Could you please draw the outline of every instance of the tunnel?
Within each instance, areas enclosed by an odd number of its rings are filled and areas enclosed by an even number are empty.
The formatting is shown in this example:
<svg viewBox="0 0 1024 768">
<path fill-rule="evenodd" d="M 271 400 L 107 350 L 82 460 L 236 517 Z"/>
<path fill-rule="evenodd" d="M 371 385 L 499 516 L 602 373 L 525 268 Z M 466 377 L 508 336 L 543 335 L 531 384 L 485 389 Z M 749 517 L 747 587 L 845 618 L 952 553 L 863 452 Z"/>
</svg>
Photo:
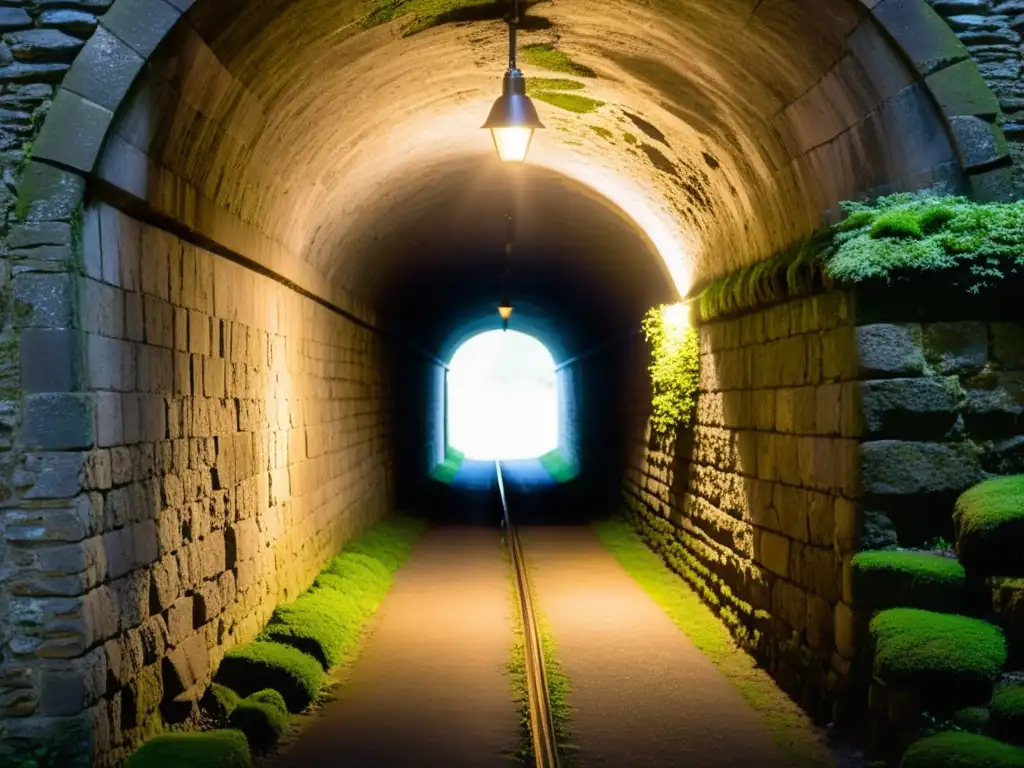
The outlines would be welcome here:
<svg viewBox="0 0 1024 768">
<path fill-rule="evenodd" d="M 8 318 L 17 391 L 4 415 L 6 535 L 0 728 L 12 745 L 60 734 L 82 766 L 118 766 L 182 704 L 202 697 L 226 653 L 257 638 L 278 606 L 304 594 L 330 559 L 379 519 L 452 497 L 430 475 L 449 455 L 447 370 L 463 342 L 504 326 L 496 308 L 507 299 L 514 308 L 507 328 L 539 340 L 555 361 L 559 407 L 558 452 L 578 473 L 554 508 L 597 517 L 628 509 L 649 545 L 700 591 L 774 680 L 820 724 L 835 718 L 859 659 L 843 572 L 858 543 L 866 433 L 840 424 L 840 394 L 859 380 L 857 344 L 867 344 L 848 297 L 836 291 L 700 328 L 701 379 L 696 428 L 661 439 L 651 427 L 650 353 L 640 326 L 652 307 L 687 302 L 695 326 L 701 319 L 694 300 L 705 286 L 777 255 L 844 216 L 842 202 L 926 189 L 992 201 L 1008 199 L 1019 180 L 1014 117 L 1006 120 L 990 70 L 953 33 L 975 22 L 947 23 L 925 0 L 522 1 L 517 59 L 542 122 L 524 164 L 502 164 L 483 125 L 508 63 L 508 3 L 485 0 L 255 0 L 85 0 L 51 11 L 45 2 L 12 25 L 4 104 L 24 113 L 6 203 Z M 815 426 L 800 432 L 800 412 L 817 410 Z"/>
</svg>

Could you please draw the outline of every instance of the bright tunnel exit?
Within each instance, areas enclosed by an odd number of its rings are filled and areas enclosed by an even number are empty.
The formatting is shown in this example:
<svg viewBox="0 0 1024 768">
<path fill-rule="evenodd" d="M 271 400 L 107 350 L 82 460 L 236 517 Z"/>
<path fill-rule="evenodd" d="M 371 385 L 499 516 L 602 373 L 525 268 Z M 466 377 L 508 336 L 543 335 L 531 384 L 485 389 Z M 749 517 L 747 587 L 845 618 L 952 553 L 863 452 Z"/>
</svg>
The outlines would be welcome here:
<svg viewBox="0 0 1024 768">
<path fill-rule="evenodd" d="M 529 335 L 514 331 L 490 331 L 475 336 L 458 348 L 450 363 L 448 377 L 448 418 L 449 444 L 470 459 L 485 460 L 538 458 L 558 447 L 558 411 L 555 364 L 551 354 L 541 342 Z"/>
</svg>

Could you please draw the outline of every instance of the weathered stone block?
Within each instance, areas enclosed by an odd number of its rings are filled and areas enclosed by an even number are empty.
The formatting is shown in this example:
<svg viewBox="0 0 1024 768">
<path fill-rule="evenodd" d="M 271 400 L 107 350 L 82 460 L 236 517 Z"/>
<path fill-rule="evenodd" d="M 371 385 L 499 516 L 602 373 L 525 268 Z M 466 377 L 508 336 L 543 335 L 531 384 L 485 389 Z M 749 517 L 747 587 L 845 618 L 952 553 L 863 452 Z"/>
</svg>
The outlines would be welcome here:
<svg viewBox="0 0 1024 768">
<path fill-rule="evenodd" d="M 190 595 L 177 599 L 166 612 L 166 625 L 170 644 L 177 645 L 188 636 L 192 634 L 195 629 L 193 599 Z"/>
<path fill-rule="evenodd" d="M 40 714 L 48 716 L 66 716 L 78 714 L 101 698 L 105 690 L 106 674 L 106 660 L 102 648 L 97 648 L 81 658 L 43 666 L 40 672 Z"/>
<path fill-rule="evenodd" d="M 784 578 L 788 576 L 789 566 L 790 540 L 782 536 L 767 530 L 755 530 L 755 560 L 772 572 Z"/>
<path fill-rule="evenodd" d="M 925 360 L 922 349 L 922 332 L 919 324 L 872 324 L 858 327 L 856 336 L 860 359 L 861 378 L 913 376 L 923 374 L 925 366 Z"/>
<path fill-rule="evenodd" d="M 24 499 L 59 499 L 76 497 L 82 490 L 81 474 L 84 468 L 85 454 L 77 452 L 61 452 L 59 453 L 29 454 L 25 456 L 25 467 L 26 477 L 31 477 L 31 484 L 22 487 L 21 494 Z"/>
<path fill-rule="evenodd" d="M 59 508 L 14 509 L 7 511 L 4 517 L 4 535 L 8 541 L 38 542 L 64 542 L 71 543 L 81 541 L 91 535 L 97 527 L 91 517 L 91 509 L 87 498 L 76 497 L 75 503 Z"/>
<path fill-rule="evenodd" d="M 772 613 L 798 632 L 802 632 L 806 629 L 807 611 L 807 594 L 805 590 L 781 578 L 775 580 L 772 589 Z"/>
<path fill-rule="evenodd" d="M 148 569 L 141 569 L 132 572 L 125 576 L 111 582 L 110 586 L 119 607 L 122 628 L 131 628 L 140 625 L 149 615 L 150 577 Z"/>
<path fill-rule="evenodd" d="M 863 382 L 860 386 L 859 398 L 862 405 L 864 426 L 868 437 L 889 437 L 909 439 L 920 438 L 941 438 L 949 433 L 957 419 L 957 410 L 962 393 L 957 377 L 923 377 L 907 379 L 888 379 Z"/>
<path fill-rule="evenodd" d="M 993 355 L 994 361 L 1005 370 L 1024 370 L 1024 323 L 992 323 L 991 328 Z"/>
<path fill-rule="evenodd" d="M 969 59 L 969 51 L 955 36 L 942 18 L 925 3 L 906 0 L 882 0 L 873 7 L 872 14 L 894 38 L 922 75 L 927 75 L 951 64 Z"/>
<path fill-rule="evenodd" d="M 994 122 L 1001 112 L 997 98 L 982 77 L 976 64 L 969 59 L 937 71 L 926 78 L 926 83 L 942 110 L 949 116 L 976 116 Z"/>
<path fill-rule="evenodd" d="M 968 432 L 973 437 L 1000 437 L 1020 434 L 1024 429 L 1024 373 L 997 373 L 991 372 L 967 379 L 963 383 L 966 394 L 966 402 L 963 413 L 964 422 Z"/>
<path fill-rule="evenodd" d="M 185 640 L 165 657 L 163 664 L 163 680 L 164 694 L 177 702 L 190 701 L 198 701 L 204 693 L 210 678 L 209 655 L 206 642 L 202 633 L 195 633 Z"/>
<path fill-rule="evenodd" d="M 972 443 L 932 443 L 885 440 L 861 444 L 860 450 L 862 480 L 865 493 L 876 495 L 901 495 L 961 491 L 981 480 L 980 454 Z"/>
<path fill-rule="evenodd" d="M 27 448 L 42 450 L 74 450 L 90 448 L 93 442 L 94 426 L 94 400 L 91 395 L 72 393 L 38 393 L 25 396 L 23 402 L 23 417 L 21 439 Z"/>
<path fill-rule="evenodd" d="M 931 324 L 925 327 L 923 335 L 924 349 L 926 360 L 940 374 L 968 374 L 978 372 L 988 360 L 988 337 L 986 325 L 981 322 L 951 322 Z"/>
<path fill-rule="evenodd" d="M 974 116 L 952 116 L 949 121 L 954 135 L 963 166 L 967 170 L 989 165 L 1007 157 L 1009 152 L 1006 138 L 998 125 Z"/>
</svg>

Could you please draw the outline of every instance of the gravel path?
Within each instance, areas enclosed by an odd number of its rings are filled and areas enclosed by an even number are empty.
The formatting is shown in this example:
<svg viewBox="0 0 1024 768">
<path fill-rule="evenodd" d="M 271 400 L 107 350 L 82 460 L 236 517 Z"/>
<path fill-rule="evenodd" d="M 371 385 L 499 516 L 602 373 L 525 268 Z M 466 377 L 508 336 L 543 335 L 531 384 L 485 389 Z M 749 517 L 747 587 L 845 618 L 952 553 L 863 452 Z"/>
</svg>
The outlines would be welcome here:
<svg viewBox="0 0 1024 768">
<path fill-rule="evenodd" d="M 574 708 L 569 722 L 577 749 L 572 768 L 626 767 L 661 768 L 745 767 L 781 768 L 787 764 L 755 713 L 725 679 L 605 549 L 589 526 L 539 526 L 523 529 L 521 537 L 539 612 L 544 613 L 557 646 L 557 657 L 572 686 L 567 703 Z"/>
<path fill-rule="evenodd" d="M 507 569 L 497 528 L 439 527 L 429 529 L 398 573 L 394 585 L 376 617 L 374 632 L 334 701 L 325 706 L 284 754 L 272 763 L 279 768 L 323 768 L 340 766 L 482 768 L 514 766 L 506 755 L 518 746 L 518 716 L 505 671 L 513 638 L 513 613 Z"/>
</svg>

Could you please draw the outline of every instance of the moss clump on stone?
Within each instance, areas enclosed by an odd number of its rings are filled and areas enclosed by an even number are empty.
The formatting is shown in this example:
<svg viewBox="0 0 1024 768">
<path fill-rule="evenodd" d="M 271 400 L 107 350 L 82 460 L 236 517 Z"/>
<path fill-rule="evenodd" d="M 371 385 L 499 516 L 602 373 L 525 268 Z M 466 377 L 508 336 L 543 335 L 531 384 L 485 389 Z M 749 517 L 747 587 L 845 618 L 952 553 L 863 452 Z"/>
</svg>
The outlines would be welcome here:
<svg viewBox="0 0 1024 768">
<path fill-rule="evenodd" d="M 1021 768 L 1024 764 L 1024 749 L 981 735 L 951 731 L 945 731 L 915 742 L 905 752 L 899 764 L 899 768 Z"/>
<path fill-rule="evenodd" d="M 538 91 L 533 94 L 534 98 L 561 109 L 578 114 L 586 114 L 594 112 L 604 105 L 604 102 L 578 95 L 558 92 Z"/>
<path fill-rule="evenodd" d="M 917 690 L 934 711 L 987 702 L 1007 656 L 1005 639 L 1000 629 L 979 619 L 909 608 L 892 608 L 879 613 L 870 622 L 870 632 L 875 642 L 874 673 L 888 683 Z"/>
<path fill-rule="evenodd" d="M 643 331 L 652 348 L 652 361 L 649 369 L 652 383 L 652 411 L 651 422 L 654 429 L 663 434 L 670 433 L 680 425 L 690 424 L 695 410 L 699 388 L 700 359 L 698 333 L 690 323 L 685 306 L 678 305 L 662 305 L 649 310 L 643 322 Z"/>
<path fill-rule="evenodd" d="M 244 733 L 250 745 L 255 748 L 264 749 L 276 744 L 286 732 L 289 724 L 287 705 L 279 692 L 267 688 L 241 700 L 230 716 L 230 724 L 232 728 Z"/>
<path fill-rule="evenodd" d="M 267 688 L 271 688 L 280 692 L 291 712 L 301 712 L 315 699 L 325 679 L 324 669 L 315 658 L 291 646 L 276 642 L 258 641 L 230 649 L 225 655 L 217 674 L 217 681 L 246 696 Z"/>
<path fill-rule="evenodd" d="M 974 733 L 984 733 L 988 727 L 990 720 L 990 713 L 988 709 L 984 707 L 976 706 L 963 708 L 954 713 L 952 721 L 954 726 L 964 731 Z"/>
<path fill-rule="evenodd" d="M 192 768 L 251 768 L 252 764 L 249 746 L 244 734 L 236 730 L 217 730 L 203 733 L 170 733 L 157 736 L 143 744 L 125 763 L 125 768 L 181 768 L 185 766 Z"/>
<path fill-rule="evenodd" d="M 292 602 L 278 607 L 259 639 L 293 647 L 313 657 L 327 670 L 351 657 L 357 648 L 365 625 L 385 597 L 392 582 L 393 574 L 408 555 L 422 528 L 422 523 L 406 518 L 392 518 L 380 522 L 357 539 L 340 555 L 332 559 L 317 578 L 312 589 Z"/>
<path fill-rule="evenodd" d="M 527 96 L 533 96 L 539 91 L 571 91 L 582 90 L 586 87 L 585 84 L 578 81 L 564 78 L 554 78 L 532 77 L 527 79 Z"/>
<path fill-rule="evenodd" d="M 924 552 L 892 551 L 863 551 L 853 557 L 853 597 L 856 605 L 871 610 L 899 607 L 910 607 L 940 612 L 960 613 L 966 601 L 966 577 L 964 569 L 956 559 Z"/>
<path fill-rule="evenodd" d="M 601 126 L 589 126 L 592 131 L 602 138 L 611 141 L 613 138 L 613 133 L 609 130 Z"/>
<path fill-rule="evenodd" d="M 349 594 L 337 589 L 316 589 L 301 596 L 291 603 L 279 606 L 275 611 L 271 620 L 260 637 L 267 641 L 289 645 L 316 659 L 327 670 L 339 663 L 357 640 L 363 624 L 372 612 L 372 607 L 357 594 Z"/>
<path fill-rule="evenodd" d="M 213 683 L 208 689 L 201 703 L 202 708 L 211 721 L 219 727 L 225 726 L 231 714 L 238 705 L 241 699 L 239 695 L 229 688 L 218 683 Z"/>
<path fill-rule="evenodd" d="M 410 36 L 442 24 L 464 21 L 481 21 L 501 18 L 506 10 L 498 5 L 492 0 L 381 0 L 363 20 L 363 27 L 369 29 L 404 17 L 406 21 L 401 28 L 402 36 Z"/>
<path fill-rule="evenodd" d="M 422 521 L 409 517 L 396 515 L 382 520 L 367 530 L 345 548 L 343 556 L 351 553 L 364 555 L 381 563 L 390 573 L 394 573 L 408 557 L 425 527 Z"/>
<path fill-rule="evenodd" d="M 543 69 L 582 77 L 593 78 L 597 76 L 594 70 L 574 61 L 567 55 L 550 44 L 546 43 L 538 43 L 523 46 L 520 51 L 520 56 L 525 63 Z"/>
<path fill-rule="evenodd" d="M 1024 684 L 1011 684 L 999 687 L 996 691 L 991 702 L 991 733 L 998 738 L 1024 747 Z"/>
<path fill-rule="evenodd" d="M 953 519 L 958 555 L 968 572 L 1003 576 L 1024 574 L 1024 548 L 1019 544 L 1024 538 L 1024 474 L 986 480 L 965 491 L 956 502 Z"/>
<path fill-rule="evenodd" d="M 895 280 L 922 273 L 957 270 L 957 282 L 973 294 L 993 287 L 1009 274 L 1024 275 L 1024 202 L 1000 203 L 978 203 L 962 197 L 940 197 L 926 193 L 905 193 L 881 197 L 873 203 L 843 203 L 848 219 L 835 228 L 835 243 L 825 260 L 828 274 L 838 282 L 857 283 L 869 280 Z"/>
</svg>

